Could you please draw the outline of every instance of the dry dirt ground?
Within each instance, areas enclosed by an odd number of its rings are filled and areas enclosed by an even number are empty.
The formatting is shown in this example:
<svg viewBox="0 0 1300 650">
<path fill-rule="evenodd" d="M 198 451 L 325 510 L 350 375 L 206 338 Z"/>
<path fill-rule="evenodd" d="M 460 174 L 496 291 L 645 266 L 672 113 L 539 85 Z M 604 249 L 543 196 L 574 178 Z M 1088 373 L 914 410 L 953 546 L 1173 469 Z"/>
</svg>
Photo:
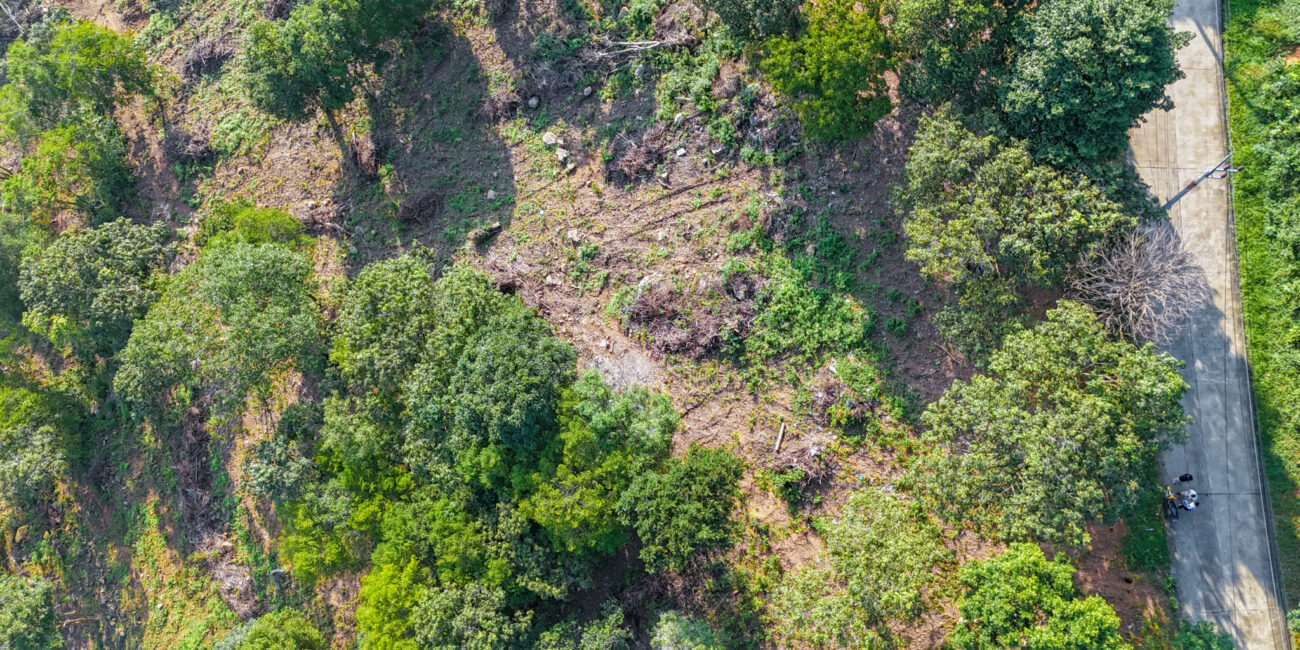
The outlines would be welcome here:
<svg viewBox="0 0 1300 650">
<path fill-rule="evenodd" d="M 346 152 L 324 120 L 298 125 L 277 124 L 257 115 L 236 93 L 240 18 L 214 2 L 171 3 L 172 30 L 147 37 L 152 59 L 171 74 L 162 106 L 141 102 L 123 108 L 119 116 L 141 184 L 135 217 L 187 226 L 214 202 L 244 197 L 294 214 L 317 236 L 340 247 L 318 270 L 338 277 L 422 243 L 441 257 L 482 267 L 533 307 L 579 350 L 581 367 L 599 369 L 614 385 L 644 384 L 668 393 L 683 416 L 677 448 L 694 443 L 732 448 L 755 469 L 771 464 L 779 434 L 788 449 L 830 437 L 796 402 L 815 369 L 796 365 L 755 389 L 742 368 L 723 358 L 666 353 L 606 309 L 620 289 L 646 284 L 688 293 L 716 282 L 733 256 L 727 242 L 758 224 L 780 239 L 791 204 L 828 216 L 829 227 L 851 246 L 858 264 L 852 296 L 874 312 L 873 343 L 891 391 L 915 406 L 926 403 L 972 369 L 942 346 L 928 318 L 946 298 L 903 259 L 901 224 L 888 199 L 915 129 L 915 109 L 898 109 L 867 138 L 836 146 L 808 142 L 745 60 L 729 61 L 717 72 L 712 91 L 719 102 L 733 102 L 742 90 L 755 98 L 742 134 L 764 160 L 747 160 L 715 139 L 708 114 L 687 106 L 655 143 L 649 173 L 629 179 L 617 164 L 652 128 L 661 106 L 653 82 L 608 96 L 599 76 L 564 70 L 538 53 L 542 37 L 563 39 L 582 28 L 555 0 L 506 2 L 499 18 L 453 14 L 448 28 L 425 28 L 340 116 Z M 868 446 L 838 452 L 835 474 L 796 515 L 751 477 L 744 481 L 746 536 L 772 530 L 759 553 L 787 568 L 813 560 L 823 545 L 807 524 L 813 516 L 834 516 L 850 491 L 864 484 L 889 485 L 901 476 L 900 460 L 888 449 Z M 1094 551 L 1079 559 L 1081 589 L 1108 597 L 1130 628 L 1159 600 L 1149 582 L 1125 583 L 1128 572 L 1116 566 L 1118 532 L 1095 531 Z M 120 31 L 149 31 L 149 16 L 133 4 L 68 0 L 72 13 Z M 359 576 L 345 574 L 317 591 L 346 644 Z M 917 648 L 934 647 L 957 615 L 949 595 L 937 595 L 933 614 L 899 632 Z M 263 504 L 243 503 L 244 527 L 253 531 L 239 552 L 274 552 L 275 513 Z M 961 534 L 950 541 L 960 559 L 989 556 L 998 546 Z M 689 600 L 691 578 L 678 576 L 645 588 Z M 235 461 L 262 427 L 253 422 L 227 450 Z M 136 624 L 148 627 L 149 611 L 122 597 Z M 190 73 L 200 47 L 206 51 L 200 75 Z M 901 335 L 880 326 L 893 319 L 907 324 Z M 172 572 L 191 562 L 173 552 Z M 133 593 L 146 578 L 133 566 Z M 114 606 L 84 607 L 105 617 Z M 117 504 L 100 500 L 104 519 Z M 561 141 L 553 146 L 542 141 L 547 132 Z M 737 562 L 754 559 L 738 548 Z"/>
</svg>

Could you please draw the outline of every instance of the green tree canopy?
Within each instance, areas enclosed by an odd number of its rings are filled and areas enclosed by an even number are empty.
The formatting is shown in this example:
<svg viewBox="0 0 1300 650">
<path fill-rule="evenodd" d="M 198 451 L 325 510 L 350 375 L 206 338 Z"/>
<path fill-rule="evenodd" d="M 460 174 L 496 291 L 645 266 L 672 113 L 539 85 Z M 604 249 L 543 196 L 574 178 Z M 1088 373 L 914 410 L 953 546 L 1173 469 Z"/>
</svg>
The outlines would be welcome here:
<svg viewBox="0 0 1300 650">
<path fill-rule="evenodd" d="M 684 569 L 698 552 L 724 549 L 732 543 L 734 526 L 730 516 L 741 496 L 737 483 L 742 473 L 742 462 L 728 451 L 693 446 L 683 459 L 670 458 L 663 471 L 640 474 L 624 494 L 620 507 L 624 520 L 635 529 L 643 544 L 640 556 L 649 571 Z"/>
<path fill-rule="evenodd" d="M 88 116 L 108 117 L 112 110 L 125 96 L 152 92 L 155 70 L 147 64 L 145 52 L 131 39 L 89 22 L 73 22 L 58 16 L 36 26 L 25 36 L 10 45 L 4 58 L 4 76 L 6 83 L 0 90 L 0 132 L 24 143 L 30 142 L 43 132 Z"/>
<path fill-rule="evenodd" d="M 1127 132 L 1146 111 L 1171 106 L 1164 89 L 1182 76 L 1175 59 L 1175 50 L 1187 42 L 1189 34 L 1175 34 L 1169 24 L 1175 0 L 1044 0 L 1024 23 L 1016 41 L 1017 59 L 1002 88 L 1002 107 L 1007 116 L 1006 124 L 1015 135 L 1031 140 L 1036 152 L 1054 163 L 1097 162 L 1120 156 L 1128 145 Z"/>
<path fill-rule="evenodd" d="M 355 96 L 355 89 L 364 77 L 364 66 L 381 63 L 385 56 L 382 44 L 410 29 L 429 6 L 428 0 L 312 0 L 295 7 L 286 21 L 261 20 L 250 27 L 246 37 L 244 65 L 248 73 L 246 89 L 253 104 L 263 111 L 286 120 L 301 121 L 323 108 L 329 116 L 348 104 Z"/>
<path fill-rule="evenodd" d="M 678 419 L 669 399 L 663 395 L 653 395 L 638 386 L 620 394 L 613 392 L 595 372 L 584 375 L 561 399 L 559 433 L 542 453 L 538 471 L 532 475 L 531 481 L 535 486 L 521 506 L 524 513 L 539 524 L 551 538 L 558 550 L 610 553 L 626 541 L 625 527 L 618 516 L 617 505 L 623 491 L 627 489 L 640 468 L 651 467 L 668 454 Z"/>
<path fill-rule="evenodd" d="M 960 580 L 966 591 L 960 607 L 962 619 L 949 635 L 949 642 L 961 650 L 991 650 L 1014 647 L 1036 650 L 1127 650 L 1132 647 L 1124 642 L 1119 632 L 1120 619 L 1106 601 L 1096 595 L 1080 599 L 1073 585 L 1074 567 L 1061 557 L 1049 562 L 1036 544 L 1013 543 L 1004 553 L 986 560 L 968 562 L 960 571 Z"/>
<path fill-rule="evenodd" d="M 979 136 L 966 129 L 950 112 L 944 111 L 932 118 L 923 118 L 895 199 L 906 214 L 904 226 L 908 239 L 907 259 L 919 263 L 923 273 L 940 282 L 957 283 L 976 275 L 993 275 L 1015 285 L 1042 286 L 1061 282 L 1064 270 L 1075 260 L 1088 253 L 1110 232 L 1135 225 L 1136 219 L 1125 214 L 1086 179 L 1079 179 L 1035 162 L 1022 143 L 1006 145 L 993 136 Z"/>
<path fill-rule="evenodd" d="M 947 517 L 968 521 L 1005 539 L 1036 539 L 1085 544 L 1088 538 L 1084 528 L 1092 520 L 1120 513 L 1140 502 L 1141 492 L 1158 488 L 1144 483 L 1145 469 L 1162 446 L 1184 435 L 1185 417 L 1179 400 L 1188 388 L 1178 371 L 1180 362 L 1166 354 L 1111 338 L 1089 309 L 1078 303 L 1063 301 L 1036 328 L 1009 335 L 989 362 L 989 373 L 954 383 L 940 400 L 929 405 L 921 417 L 927 429 L 922 440 L 934 450 L 914 470 L 913 477 Z"/>
<path fill-rule="evenodd" d="M 890 112 L 892 106 L 883 74 L 892 65 L 893 47 L 881 22 L 889 5 L 883 0 L 820 0 L 806 5 L 808 29 L 798 38 L 783 36 L 768 41 L 762 68 L 776 91 L 792 98 L 806 130 L 813 135 L 826 138 L 853 137 L 870 132 L 876 120 Z"/>
<path fill-rule="evenodd" d="M 22 159 L 19 171 L 0 182 L 0 208 L 15 212 L 47 226 L 61 213 L 72 211 L 96 223 L 117 215 L 122 204 L 132 193 L 134 186 L 127 162 L 126 142 L 116 123 L 108 117 L 91 117 L 56 126 L 40 137 L 34 151 Z"/>
<path fill-rule="evenodd" d="M 960 96 L 982 103 L 996 99 L 996 81 L 1011 58 L 1016 26 L 1023 12 L 1032 3 L 1027 0 L 900 0 L 890 28 L 906 60 L 900 72 L 900 82 L 904 94 L 932 104 L 940 104 Z"/>
<path fill-rule="evenodd" d="M 52 499 L 56 481 L 66 475 L 66 465 L 63 434 L 70 424 L 66 410 L 58 408 L 47 396 L 21 388 L 0 387 L 0 497 L 11 507 L 19 509 L 38 501 Z"/>
<path fill-rule="evenodd" d="M 434 588 L 427 590 L 415 608 L 412 619 L 419 647 L 430 650 L 500 650 L 521 644 L 531 625 L 532 611 L 510 613 L 504 591 L 477 583 L 471 583 L 465 586 Z"/>
<path fill-rule="evenodd" d="M 403 389 L 411 415 L 405 433 L 408 464 L 422 472 L 433 472 L 442 467 L 454 467 L 459 475 L 487 487 L 496 486 L 514 469 L 525 470 L 544 444 L 542 434 L 555 425 L 555 408 L 562 388 L 572 382 L 576 355 L 571 345 L 555 337 L 548 324 L 516 298 L 499 293 L 484 274 L 460 266 L 438 282 L 438 325 L 427 333 L 424 359 L 412 372 Z"/>
<path fill-rule="evenodd" d="M 53 586 L 46 580 L 39 578 L 26 578 L 4 573 L 0 578 L 0 648 L 31 650 L 52 650 L 64 647 L 63 641 L 58 631 L 54 608 Z"/>
<path fill-rule="evenodd" d="M 159 299 L 136 325 L 125 348 L 119 354 L 121 366 L 114 379 L 115 389 L 129 402 L 147 409 L 158 406 L 158 400 L 176 387 L 210 389 L 222 407 L 241 404 L 251 390 L 265 395 L 275 374 L 288 368 L 311 369 L 317 365 L 322 348 L 319 307 L 315 304 L 311 261 L 304 256 L 279 245 L 238 243 L 205 249 L 197 261 L 169 279 Z"/>
<path fill-rule="evenodd" d="M 867 617 L 876 621 L 894 618 L 913 618 L 923 611 L 922 591 L 934 578 L 934 566 L 946 560 L 949 554 L 943 545 L 939 529 L 921 512 L 913 510 L 894 494 L 876 489 L 863 489 L 852 494 L 841 517 L 825 525 L 826 545 L 832 564 Z"/>
<path fill-rule="evenodd" d="M 26 309 L 23 322 L 34 332 L 60 345 L 66 344 L 85 354 L 110 357 L 125 344 L 135 320 L 143 317 L 158 295 L 156 273 L 164 270 L 174 254 L 170 230 L 163 223 L 149 227 L 133 225 L 123 218 L 98 227 L 64 233 L 43 250 L 23 261 L 19 284 Z"/>
</svg>

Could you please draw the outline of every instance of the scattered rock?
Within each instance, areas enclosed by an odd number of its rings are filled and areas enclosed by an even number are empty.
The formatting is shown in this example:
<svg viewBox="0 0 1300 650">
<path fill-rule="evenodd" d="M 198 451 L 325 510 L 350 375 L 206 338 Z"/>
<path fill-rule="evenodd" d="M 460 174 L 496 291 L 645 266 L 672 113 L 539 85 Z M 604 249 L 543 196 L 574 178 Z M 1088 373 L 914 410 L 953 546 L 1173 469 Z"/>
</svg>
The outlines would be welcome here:
<svg viewBox="0 0 1300 650">
<path fill-rule="evenodd" d="M 527 104 L 530 109 L 536 109 L 540 103 L 540 99 L 536 96 L 532 96 L 527 100 Z"/>
<path fill-rule="evenodd" d="M 501 232 L 503 225 L 499 222 L 495 222 L 487 228 L 481 228 L 471 231 L 468 238 L 471 243 L 475 246 L 481 245 Z"/>
<path fill-rule="evenodd" d="M 582 96 L 585 98 L 591 96 L 594 90 L 592 86 L 585 86 L 582 91 Z"/>
<path fill-rule="evenodd" d="M 557 148 L 555 152 L 556 159 L 561 162 L 564 162 L 568 160 L 570 155 L 566 149 L 562 148 Z"/>
<path fill-rule="evenodd" d="M 561 143 L 561 140 L 553 132 L 547 131 L 542 137 L 543 144 L 549 147 L 554 147 Z"/>
<path fill-rule="evenodd" d="M 678 148 L 675 153 L 676 157 L 681 157 L 685 156 L 687 152 L 685 148 Z"/>
<path fill-rule="evenodd" d="M 634 71 L 634 76 L 641 77 L 645 75 L 647 70 L 645 64 L 638 64 Z"/>
<path fill-rule="evenodd" d="M 673 121 L 673 126 L 676 127 L 680 126 L 684 121 L 685 117 L 683 112 L 679 112 L 674 115 Z"/>
<path fill-rule="evenodd" d="M 567 231 L 566 236 L 572 243 L 577 244 L 581 242 L 582 240 L 581 232 L 576 228 L 574 229 L 570 229 Z"/>
<path fill-rule="evenodd" d="M 497 194 L 494 189 L 489 189 L 486 193 L 486 199 L 489 201 L 493 201 L 497 198 Z"/>
</svg>

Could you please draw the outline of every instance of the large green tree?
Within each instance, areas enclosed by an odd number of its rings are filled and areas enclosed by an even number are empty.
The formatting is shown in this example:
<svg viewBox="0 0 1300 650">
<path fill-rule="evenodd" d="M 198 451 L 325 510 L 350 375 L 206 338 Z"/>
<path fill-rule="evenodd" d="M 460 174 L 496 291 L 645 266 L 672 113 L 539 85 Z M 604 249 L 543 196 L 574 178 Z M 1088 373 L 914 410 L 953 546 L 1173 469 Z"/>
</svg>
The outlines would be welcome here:
<svg viewBox="0 0 1300 650">
<path fill-rule="evenodd" d="M 1013 544 L 999 556 L 964 564 L 959 575 L 966 592 L 960 607 L 962 619 L 949 635 L 949 643 L 962 650 L 994 650 L 1013 647 L 1035 650 L 1128 650 L 1132 647 L 1125 642 L 1119 632 L 1120 619 L 1109 604 L 1097 595 L 1081 599 L 1073 584 L 1074 568 L 1061 556 L 1050 562 L 1036 544 Z"/>
<path fill-rule="evenodd" d="M 1001 105 L 1007 116 L 1006 124 L 1014 134 L 1031 140 L 1037 154 L 1058 164 L 1098 162 L 1120 156 L 1128 145 L 1127 133 L 1148 110 L 1172 106 L 1164 89 L 1182 76 L 1175 59 L 1175 52 L 1191 35 L 1175 33 L 1169 23 L 1175 0 L 1044 0 L 1029 17 L 1016 40 L 1017 56 L 1012 70 L 1003 83 Z"/>
<path fill-rule="evenodd" d="M 1158 488 L 1145 482 L 1146 469 L 1163 446 L 1185 434 L 1185 416 L 1179 400 L 1188 388 L 1178 371 L 1180 363 L 1169 355 L 1111 338 L 1086 306 L 1063 300 L 1036 328 L 1009 335 L 988 363 L 989 372 L 953 384 L 941 399 L 928 406 L 922 415 L 924 443 L 933 450 L 913 470 L 913 479 L 944 515 L 1009 540 L 1032 539 L 1087 544 L 1086 524 L 1123 512 L 1141 502 L 1142 492 Z"/>
<path fill-rule="evenodd" d="M 135 320 L 143 317 L 158 295 L 156 273 L 165 269 L 175 251 L 170 244 L 171 232 L 163 223 L 150 227 L 133 225 L 124 218 L 98 227 L 63 234 L 44 249 L 23 261 L 19 284 L 26 309 L 23 322 L 35 332 L 60 345 L 68 345 L 82 354 L 109 357 L 125 344 Z"/>
</svg>

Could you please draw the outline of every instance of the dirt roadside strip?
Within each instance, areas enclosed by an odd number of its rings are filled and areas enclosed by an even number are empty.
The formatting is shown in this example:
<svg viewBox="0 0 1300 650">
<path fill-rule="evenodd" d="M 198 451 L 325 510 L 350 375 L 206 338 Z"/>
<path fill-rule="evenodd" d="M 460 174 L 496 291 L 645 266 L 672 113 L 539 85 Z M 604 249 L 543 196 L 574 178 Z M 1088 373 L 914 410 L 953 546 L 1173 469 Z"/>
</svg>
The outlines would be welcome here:
<svg viewBox="0 0 1300 650">
<path fill-rule="evenodd" d="M 1196 476 L 1192 485 L 1202 496 L 1202 508 L 1173 522 L 1169 535 L 1179 611 L 1186 620 L 1212 620 L 1232 636 L 1239 649 L 1290 649 L 1290 638 L 1285 629 L 1284 601 L 1252 407 L 1228 182 L 1211 179 L 1184 194 L 1169 210 L 1171 220 L 1205 273 L 1213 295 L 1184 335 L 1167 349 L 1187 364 L 1183 373 L 1191 388 L 1183 403 L 1192 419 L 1189 440 L 1162 455 L 1163 479 L 1170 485 L 1184 472 Z M 1171 199 L 1229 153 L 1224 108 L 1220 0 L 1180 0 L 1173 17 L 1174 28 L 1193 35 L 1193 41 L 1177 55 L 1186 77 L 1169 89 L 1176 108 L 1168 112 L 1154 111 L 1132 135 L 1132 154 L 1138 170 L 1162 203 Z"/>
</svg>

